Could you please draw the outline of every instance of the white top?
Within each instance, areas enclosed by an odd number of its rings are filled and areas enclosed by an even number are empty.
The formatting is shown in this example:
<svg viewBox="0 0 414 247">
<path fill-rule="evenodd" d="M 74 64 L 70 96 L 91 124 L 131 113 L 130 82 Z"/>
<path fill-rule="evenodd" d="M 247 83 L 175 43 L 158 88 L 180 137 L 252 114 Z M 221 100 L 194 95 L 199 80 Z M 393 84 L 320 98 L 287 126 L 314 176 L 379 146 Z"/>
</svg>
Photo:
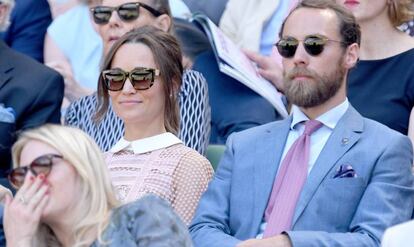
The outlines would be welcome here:
<svg viewBox="0 0 414 247">
<path fill-rule="evenodd" d="M 134 154 L 140 154 L 145 153 L 164 148 L 177 144 L 182 144 L 182 141 L 173 134 L 168 132 L 161 134 L 137 140 L 131 142 L 126 140 L 122 137 L 109 151 L 115 153 L 124 150 L 133 151 Z"/>
<path fill-rule="evenodd" d="M 412 220 L 407 222 L 400 224 L 397 225 L 387 229 L 385 232 L 383 236 L 382 243 L 381 247 L 411 247 L 413 246 L 414 236 L 414 221 Z"/>
<path fill-rule="evenodd" d="M 323 126 L 311 134 L 310 149 L 308 168 L 308 174 L 309 174 L 314 165 L 316 160 L 337 124 L 342 117 L 348 109 L 349 105 L 348 99 L 345 99 L 345 101 L 315 119 L 323 124 Z M 292 121 L 290 129 L 282 156 L 280 162 L 278 169 L 280 169 L 281 164 L 288 151 L 293 144 L 300 135 L 304 132 L 305 126 L 305 121 L 310 120 L 297 106 L 293 105 L 292 110 Z M 260 224 L 259 232 L 256 238 L 262 238 L 264 231 L 266 227 L 266 223 L 263 215 L 263 220 L 261 226 Z"/>
</svg>

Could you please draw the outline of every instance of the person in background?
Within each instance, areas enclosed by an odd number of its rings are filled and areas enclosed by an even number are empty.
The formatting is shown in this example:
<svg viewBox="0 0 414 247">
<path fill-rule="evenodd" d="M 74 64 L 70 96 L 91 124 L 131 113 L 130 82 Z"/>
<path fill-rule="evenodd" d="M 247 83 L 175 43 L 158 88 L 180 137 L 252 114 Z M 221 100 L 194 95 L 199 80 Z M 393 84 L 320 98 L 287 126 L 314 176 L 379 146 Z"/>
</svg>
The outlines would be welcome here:
<svg viewBox="0 0 414 247">
<path fill-rule="evenodd" d="M 116 200 L 101 152 L 94 142 L 83 132 L 75 128 L 56 125 L 46 125 L 39 128 L 23 132 L 19 139 L 13 147 L 14 168 L 9 175 L 9 180 L 18 190 L 14 198 L 7 196 L 4 209 L 4 219 L 3 223 L 7 245 L 11 247 L 23 246 L 27 247 L 44 246 L 90 246 L 94 247 L 103 246 L 192 246 L 185 226 L 169 207 L 167 203 L 155 196 L 151 195 L 123 206 Z"/>
<path fill-rule="evenodd" d="M 167 200 L 185 223 L 189 224 L 192 218 L 200 197 L 207 187 L 213 172 L 211 164 L 201 155 L 194 150 L 185 146 L 176 136 L 179 126 L 179 116 L 177 100 L 177 92 L 180 87 L 182 74 L 181 51 L 176 39 L 170 34 L 151 26 L 145 26 L 127 33 L 114 43 L 104 61 L 98 88 L 98 106 L 96 114 L 98 121 L 106 113 L 110 100 L 116 114 L 122 119 L 125 129 L 125 134 L 106 154 L 106 159 L 113 183 L 117 191 L 118 197 L 123 203 L 133 201 L 148 193 L 154 193 Z"/>
<path fill-rule="evenodd" d="M 0 37 L 9 47 L 30 57 L 43 64 L 43 46 L 47 27 L 48 27 L 52 20 L 50 9 L 47 0 L 38 0 L 34 1 L 20 0 L 0 0 L 0 5 L 6 5 L 13 9 L 10 19 L 10 26 L 2 32 L 0 29 Z"/>
<path fill-rule="evenodd" d="M 360 59 L 355 68 L 350 71 L 348 86 L 348 96 L 350 101 L 363 116 L 378 121 L 399 132 L 410 137 L 411 141 L 414 142 L 414 38 L 398 29 L 401 24 L 414 18 L 414 14 L 411 10 L 412 0 L 393 0 L 357 1 L 337 0 L 335 1 L 347 8 L 353 13 L 361 27 L 361 42 Z"/>
<path fill-rule="evenodd" d="M 0 40 L 0 158 L 1 162 L 0 171 L 0 183 L 9 188 L 6 177 L 6 171 L 10 168 L 11 162 L 11 156 L 10 149 L 16 138 L 16 133 L 23 130 L 39 126 L 46 123 L 60 123 L 60 107 L 62 102 L 64 86 L 62 77 L 57 72 L 14 50 L 8 47 L 4 42 Z M 0 1 L 0 28 L 7 29 L 9 21 L 10 12 L 12 6 L 3 1 Z"/>
<path fill-rule="evenodd" d="M 99 66 L 102 55 L 103 46 L 102 41 L 91 18 L 89 8 L 94 6 L 100 0 L 81 0 L 78 5 L 73 7 L 53 20 L 52 24 L 48 27 L 44 45 L 44 52 L 45 64 L 57 70 L 65 79 L 65 93 L 66 105 L 83 96 L 91 94 L 96 90 L 99 73 Z"/>
</svg>

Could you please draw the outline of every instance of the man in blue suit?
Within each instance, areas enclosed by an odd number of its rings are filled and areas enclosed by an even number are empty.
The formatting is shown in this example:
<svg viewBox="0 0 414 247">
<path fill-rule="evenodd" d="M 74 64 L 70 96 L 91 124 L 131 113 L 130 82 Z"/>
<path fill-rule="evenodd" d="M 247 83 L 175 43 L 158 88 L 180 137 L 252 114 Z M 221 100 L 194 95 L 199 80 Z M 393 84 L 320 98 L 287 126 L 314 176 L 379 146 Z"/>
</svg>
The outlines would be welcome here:
<svg viewBox="0 0 414 247">
<path fill-rule="evenodd" d="M 62 76 L 55 71 L 24 55 L 13 50 L 0 39 L 0 163 L 0 184 L 9 187 L 7 179 L 7 171 L 10 167 L 11 163 L 11 148 L 16 139 L 18 133 L 24 130 L 40 126 L 46 123 L 54 123 L 59 124 L 61 115 L 60 111 L 64 92 L 64 84 Z M 8 21 L 10 8 L 0 3 L 0 27 L 6 26 Z"/>
<path fill-rule="evenodd" d="M 379 246 L 383 232 L 387 227 L 408 220 L 413 212 L 414 198 L 413 177 L 411 173 L 412 147 L 408 138 L 374 121 L 362 117 L 349 103 L 346 97 L 346 79 L 348 71 L 354 66 L 358 58 L 360 32 L 353 16 L 343 8 L 328 0 L 303 0 L 287 17 L 282 27 L 277 47 L 283 58 L 285 95 L 293 105 L 291 116 L 284 120 L 268 124 L 231 135 L 227 142 L 227 148 L 213 180 L 201 200 L 190 228 L 195 247 L 258 246 L 262 247 L 297 246 L 311 247 L 315 246 Z M 307 128 L 312 125 L 312 131 Z"/>
</svg>

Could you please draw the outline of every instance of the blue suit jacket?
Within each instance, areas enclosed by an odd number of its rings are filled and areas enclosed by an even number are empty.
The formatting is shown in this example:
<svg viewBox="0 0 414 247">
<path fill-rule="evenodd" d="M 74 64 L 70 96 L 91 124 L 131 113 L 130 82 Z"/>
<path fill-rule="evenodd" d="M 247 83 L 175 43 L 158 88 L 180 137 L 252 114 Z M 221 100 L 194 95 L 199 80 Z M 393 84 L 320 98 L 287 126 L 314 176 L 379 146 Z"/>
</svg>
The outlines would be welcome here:
<svg viewBox="0 0 414 247">
<path fill-rule="evenodd" d="M 408 220 L 413 210 L 414 199 L 413 178 L 411 174 L 412 155 L 412 147 L 408 138 L 376 122 L 363 118 L 352 106 L 347 111 L 338 123 L 320 154 L 306 181 L 295 210 L 292 231 L 287 232 L 294 246 L 353 246 L 379 246 L 382 234 L 387 227 Z M 227 149 L 220 163 L 214 178 L 201 200 L 190 230 L 196 247 L 235 246 L 239 241 L 256 237 L 261 223 L 288 134 L 292 118 L 284 120 L 268 124 L 231 135 L 227 143 Z M 340 165 L 351 165 L 357 174 L 356 178 L 333 178 Z"/>
<path fill-rule="evenodd" d="M 39 126 L 48 123 L 60 123 L 60 109 L 63 97 L 64 89 L 64 84 L 63 79 L 60 74 L 28 57 L 9 48 L 4 42 L 0 40 L 0 104 L 13 109 L 15 120 L 14 122 L 5 122 L 0 120 L 0 183 L 7 186 L 1 178 L 6 177 L 6 170 L 10 167 L 11 161 L 10 149 L 16 138 L 16 133 L 23 130 Z"/>
<path fill-rule="evenodd" d="M 52 21 L 52 18 L 49 5 L 47 0 L 16 0 L 15 6 L 11 14 L 11 25 L 4 33 L 0 33 L 0 38 L 4 40 L 11 48 L 33 58 L 42 63 L 43 63 L 43 50 L 45 35 L 48 27 Z"/>
</svg>

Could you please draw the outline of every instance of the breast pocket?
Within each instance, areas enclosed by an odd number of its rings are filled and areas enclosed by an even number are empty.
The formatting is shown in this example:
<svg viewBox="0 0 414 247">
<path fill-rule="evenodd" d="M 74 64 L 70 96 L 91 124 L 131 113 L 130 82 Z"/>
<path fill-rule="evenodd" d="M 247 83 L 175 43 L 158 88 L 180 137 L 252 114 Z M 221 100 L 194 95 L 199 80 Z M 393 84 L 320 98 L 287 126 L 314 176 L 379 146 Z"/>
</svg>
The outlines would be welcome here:
<svg viewBox="0 0 414 247">
<path fill-rule="evenodd" d="M 335 226 L 339 232 L 340 231 L 348 230 L 349 225 L 358 206 L 362 196 L 366 188 L 366 183 L 364 179 L 359 177 L 354 178 L 338 178 L 334 179 L 330 178 L 321 183 L 316 196 L 315 201 L 317 204 L 317 214 L 321 216 L 320 219 L 328 225 Z"/>
</svg>

